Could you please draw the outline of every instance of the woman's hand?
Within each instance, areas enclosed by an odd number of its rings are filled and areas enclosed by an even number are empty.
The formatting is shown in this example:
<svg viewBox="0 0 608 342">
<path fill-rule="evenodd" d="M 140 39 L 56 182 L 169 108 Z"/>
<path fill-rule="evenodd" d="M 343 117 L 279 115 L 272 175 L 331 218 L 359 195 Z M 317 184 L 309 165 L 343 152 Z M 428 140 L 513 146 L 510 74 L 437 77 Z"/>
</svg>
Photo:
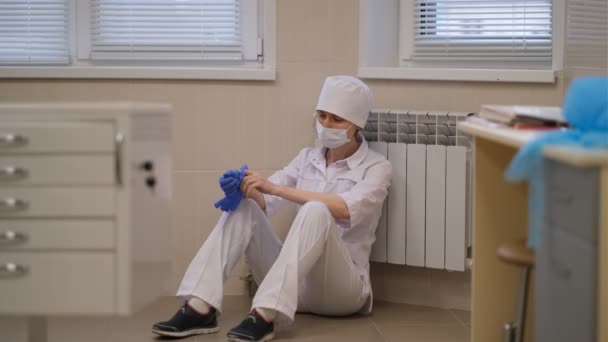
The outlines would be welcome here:
<svg viewBox="0 0 608 342">
<path fill-rule="evenodd" d="M 241 185 L 241 190 L 243 194 L 246 198 L 250 198 L 251 193 L 254 189 L 264 194 L 272 195 L 276 193 L 277 185 L 269 181 L 267 178 L 247 169 Z"/>
</svg>

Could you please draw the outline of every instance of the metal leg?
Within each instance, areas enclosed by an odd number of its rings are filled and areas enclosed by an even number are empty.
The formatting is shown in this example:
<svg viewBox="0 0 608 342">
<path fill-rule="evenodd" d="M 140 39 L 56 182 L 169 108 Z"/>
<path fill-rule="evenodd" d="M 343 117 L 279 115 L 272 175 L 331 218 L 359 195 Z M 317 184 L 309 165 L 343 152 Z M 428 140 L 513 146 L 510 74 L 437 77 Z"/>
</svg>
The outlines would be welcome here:
<svg viewBox="0 0 608 342">
<path fill-rule="evenodd" d="M 529 281 L 530 267 L 525 267 L 521 270 L 519 290 L 516 309 L 516 316 L 515 320 L 516 330 L 515 342 L 522 342 L 526 318 L 526 309 L 528 294 L 528 285 Z"/>
<path fill-rule="evenodd" d="M 27 321 L 28 338 L 28 342 L 47 342 L 48 339 L 47 334 L 47 317 L 30 317 Z"/>
<path fill-rule="evenodd" d="M 510 323 L 505 323 L 503 327 L 503 335 L 502 342 L 514 342 L 515 340 L 516 334 L 515 336 L 516 331 L 516 327 L 513 322 L 508 322 Z"/>
<path fill-rule="evenodd" d="M 515 320 L 507 323 L 503 326 L 503 335 L 502 342 L 522 342 L 526 318 L 526 310 L 528 295 L 528 285 L 529 281 L 530 267 L 523 267 L 520 276 L 520 280 L 515 311 Z"/>
</svg>

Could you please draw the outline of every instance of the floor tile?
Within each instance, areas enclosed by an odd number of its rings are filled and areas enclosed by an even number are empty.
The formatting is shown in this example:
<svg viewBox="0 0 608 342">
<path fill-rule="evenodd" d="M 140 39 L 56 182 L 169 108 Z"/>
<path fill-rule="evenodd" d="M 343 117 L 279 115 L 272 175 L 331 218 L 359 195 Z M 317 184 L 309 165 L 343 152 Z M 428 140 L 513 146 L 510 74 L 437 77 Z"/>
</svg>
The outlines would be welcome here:
<svg viewBox="0 0 608 342">
<path fill-rule="evenodd" d="M 379 342 L 384 341 L 381 335 L 369 317 L 360 315 L 342 318 L 330 317 L 324 317 L 308 314 L 297 314 L 293 327 L 288 330 L 279 332 L 278 341 L 313 341 L 317 342 L 344 341 Z"/>
<path fill-rule="evenodd" d="M 466 326 L 470 326 L 471 324 L 471 315 L 470 311 L 460 310 L 450 309 L 452 310 L 449 310 L 456 318 L 459 321 L 464 325 Z"/>
<path fill-rule="evenodd" d="M 374 301 L 374 312 L 372 316 L 372 320 L 377 323 L 380 322 L 402 324 L 421 324 L 460 325 L 460 322 L 447 310 L 436 308 L 405 304 L 383 302 L 379 301 Z"/>
<path fill-rule="evenodd" d="M 276 341 L 324 342 L 344 341 L 355 342 L 467 342 L 470 337 L 470 312 L 460 310 L 448 310 L 412 305 L 375 301 L 374 306 L 374 313 L 368 316 L 358 315 L 347 317 L 325 317 L 309 314 L 297 314 L 294 325 L 286 329 L 277 331 Z M 63 317 L 49 319 L 48 342 L 109 342 L 143 342 L 173 340 L 154 335 L 150 330 L 153 323 L 170 318 L 180 306 L 179 301 L 172 297 L 164 297 L 152 303 L 133 316 L 127 317 Z M 178 340 L 182 342 L 206 342 L 225 341 L 227 331 L 240 322 L 250 310 L 251 298 L 244 296 L 225 296 L 224 309 L 219 319 L 220 331 L 215 334 L 194 336 Z M 4 341 L 7 336 L 18 337 L 15 342 L 26 341 L 23 334 L 8 334 L 0 331 L 0 340 Z M 11 323 L 10 319 L 4 319 L 5 324 Z"/>
<path fill-rule="evenodd" d="M 426 324 L 420 325 L 412 324 L 414 325 L 398 325 L 394 324 L 384 325 L 381 323 L 377 324 L 386 342 L 406 342 L 410 341 L 414 342 L 468 342 L 470 339 L 469 331 L 465 327 L 458 325 L 430 325 Z"/>
</svg>

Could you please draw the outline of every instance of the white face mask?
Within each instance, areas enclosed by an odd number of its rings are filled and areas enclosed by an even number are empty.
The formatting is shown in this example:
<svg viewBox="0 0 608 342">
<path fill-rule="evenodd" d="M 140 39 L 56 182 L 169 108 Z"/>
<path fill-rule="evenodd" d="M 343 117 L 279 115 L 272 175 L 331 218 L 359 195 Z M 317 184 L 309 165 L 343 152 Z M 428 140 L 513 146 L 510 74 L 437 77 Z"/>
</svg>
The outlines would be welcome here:
<svg viewBox="0 0 608 342">
<path fill-rule="evenodd" d="M 317 119 L 316 124 L 317 134 L 319 142 L 324 146 L 330 149 L 334 149 L 343 145 L 350 141 L 347 135 L 348 130 L 351 126 L 347 129 L 343 129 L 325 128 Z"/>
</svg>

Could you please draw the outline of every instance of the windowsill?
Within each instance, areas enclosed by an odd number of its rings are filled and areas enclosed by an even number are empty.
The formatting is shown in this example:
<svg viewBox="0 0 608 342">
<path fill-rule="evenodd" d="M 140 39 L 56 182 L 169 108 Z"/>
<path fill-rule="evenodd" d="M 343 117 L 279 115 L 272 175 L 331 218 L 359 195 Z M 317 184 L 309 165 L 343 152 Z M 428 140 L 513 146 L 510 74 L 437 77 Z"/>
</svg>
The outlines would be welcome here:
<svg viewBox="0 0 608 342">
<path fill-rule="evenodd" d="M 112 79 L 185 79 L 228 80 L 276 80 L 276 72 L 274 68 L 258 69 L 260 68 L 237 68 L 207 67 L 196 68 L 190 67 L 139 67 L 99 66 L 92 67 L 88 66 L 74 67 L 76 66 L 62 67 L 0 67 L 0 78 L 61 78 Z"/>
<path fill-rule="evenodd" d="M 555 71 L 551 70 L 504 69 L 467 69 L 445 68 L 416 68 L 394 67 L 370 67 L 360 66 L 358 69 L 358 77 L 370 79 L 392 79 L 415 80 L 467 81 L 506 82 L 550 83 L 555 83 Z"/>
</svg>

